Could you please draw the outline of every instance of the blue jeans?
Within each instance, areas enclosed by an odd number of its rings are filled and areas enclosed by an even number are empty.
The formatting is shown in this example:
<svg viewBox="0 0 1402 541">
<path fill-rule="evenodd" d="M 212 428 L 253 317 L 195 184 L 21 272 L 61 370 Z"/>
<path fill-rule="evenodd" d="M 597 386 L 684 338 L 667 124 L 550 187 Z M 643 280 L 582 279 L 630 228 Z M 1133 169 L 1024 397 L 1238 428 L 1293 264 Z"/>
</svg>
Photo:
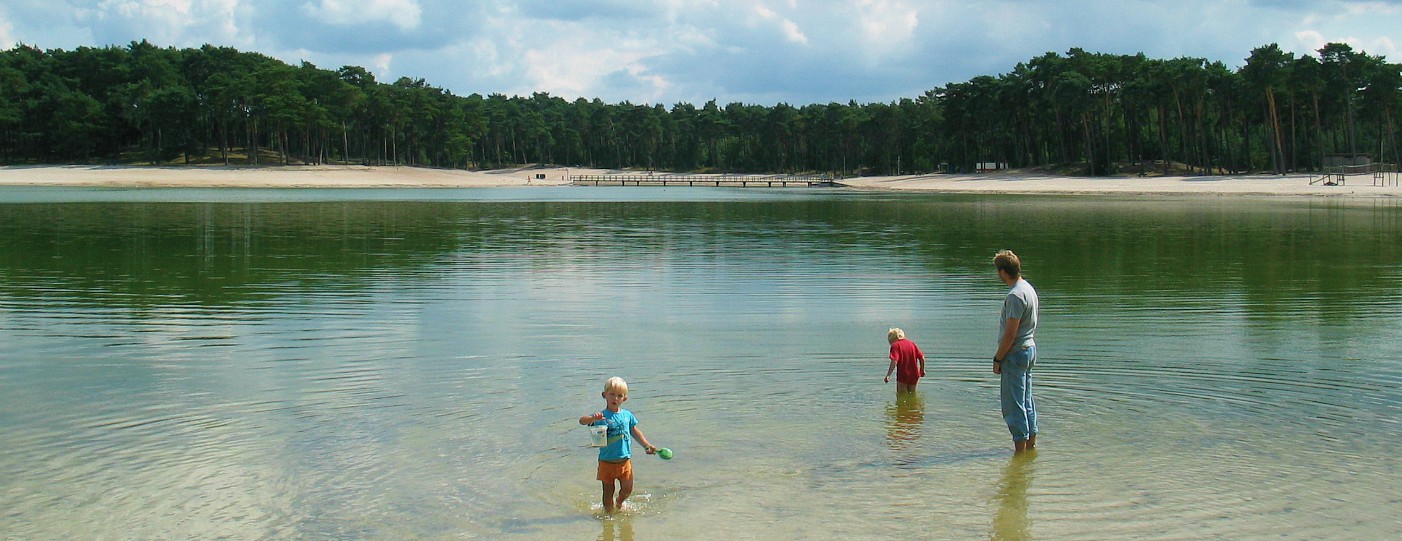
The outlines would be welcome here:
<svg viewBox="0 0 1402 541">
<path fill-rule="evenodd" d="M 1036 347 L 1032 346 L 1025 349 L 1015 348 L 1004 356 L 1001 364 L 1000 399 L 1002 416 L 1015 442 L 1023 441 L 1038 433 L 1036 411 L 1031 389 L 1031 369 L 1036 359 Z"/>
</svg>

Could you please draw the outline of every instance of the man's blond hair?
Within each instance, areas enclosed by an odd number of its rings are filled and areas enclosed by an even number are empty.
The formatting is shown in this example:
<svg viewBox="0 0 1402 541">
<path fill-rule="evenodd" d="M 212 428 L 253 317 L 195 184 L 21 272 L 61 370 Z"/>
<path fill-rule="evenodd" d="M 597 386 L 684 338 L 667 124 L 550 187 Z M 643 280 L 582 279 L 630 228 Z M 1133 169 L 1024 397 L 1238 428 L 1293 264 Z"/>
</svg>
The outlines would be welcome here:
<svg viewBox="0 0 1402 541">
<path fill-rule="evenodd" d="M 993 261 L 997 269 L 1005 272 L 1011 278 L 1015 279 L 1020 277 L 1021 269 L 1020 259 L 1013 251 L 1004 249 L 997 252 Z"/>
</svg>

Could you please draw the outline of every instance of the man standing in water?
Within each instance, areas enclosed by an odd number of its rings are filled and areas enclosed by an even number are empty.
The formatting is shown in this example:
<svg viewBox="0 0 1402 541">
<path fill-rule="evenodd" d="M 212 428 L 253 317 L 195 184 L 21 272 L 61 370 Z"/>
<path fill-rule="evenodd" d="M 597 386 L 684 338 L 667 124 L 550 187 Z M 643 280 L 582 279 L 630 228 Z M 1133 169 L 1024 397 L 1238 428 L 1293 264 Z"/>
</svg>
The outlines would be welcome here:
<svg viewBox="0 0 1402 541">
<path fill-rule="evenodd" d="M 1032 285 L 1022 278 L 1019 256 L 1009 250 L 1000 250 L 993 259 L 1000 279 L 1011 288 L 1005 297 L 999 322 L 998 346 L 993 359 L 993 373 L 1001 375 L 1000 388 L 1001 412 L 1014 441 L 1015 453 L 1035 448 L 1038 430 L 1035 406 L 1031 390 L 1031 370 L 1036 360 L 1036 347 L 1033 339 L 1038 319 L 1038 296 Z"/>
</svg>

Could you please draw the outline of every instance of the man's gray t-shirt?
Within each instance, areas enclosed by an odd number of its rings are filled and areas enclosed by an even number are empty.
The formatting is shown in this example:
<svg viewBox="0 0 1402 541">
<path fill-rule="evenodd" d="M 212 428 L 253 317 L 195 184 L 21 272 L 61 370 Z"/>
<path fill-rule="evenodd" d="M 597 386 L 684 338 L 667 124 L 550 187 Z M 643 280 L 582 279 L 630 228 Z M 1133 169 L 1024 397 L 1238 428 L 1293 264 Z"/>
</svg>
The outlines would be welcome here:
<svg viewBox="0 0 1402 541">
<path fill-rule="evenodd" d="M 999 334 L 1000 340 L 1006 331 L 1007 320 L 1014 318 L 1019 319 L 1019 327 L 1013 343 L 1014 348 L 1023 347 L 1033 345 L 1033 338 L 1037 324 L 1038 304 L 1037 294 L 1032 285 L 1020 277 L 1009 291 L 1003 303 L 1002 316 L 999 321 Z"/>
</svg>

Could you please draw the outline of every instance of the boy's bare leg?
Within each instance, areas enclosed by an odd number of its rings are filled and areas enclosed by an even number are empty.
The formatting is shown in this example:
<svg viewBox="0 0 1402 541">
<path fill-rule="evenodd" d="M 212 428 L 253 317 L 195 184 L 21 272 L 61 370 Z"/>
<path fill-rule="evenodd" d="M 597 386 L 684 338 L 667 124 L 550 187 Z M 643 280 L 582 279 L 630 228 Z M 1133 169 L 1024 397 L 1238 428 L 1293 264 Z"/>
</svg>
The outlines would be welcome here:
<svg viewBox="0 0 1402 541">
<path fill-rule="evenodd" d="M 619 480 L 620 489 L 616 503 L 616 508 L 621 511 L 623 508 L 623 503 L 631 494 L 633 487 L 633 481 L 627 481 Z"/>
<path fill-rule="evenodd" d="M 1021 453 L 1029 448 L 1028 443 L 1031 440 L 1023 440 L 1021 441 L 1015 441 L 1014 444 L 1015 449 L 1015 453 Z"/>
<path fill-rule="evenodd" d="M 605 513 L 611 514 L 615 511 L 614 500 L 615 489 L 614 484 L 610 481 L 603 482 L 603 498 L 602 502 Z"/>
<path fill-rule="evenodd" d="M 1036 440 L 1036 434 L 1032 434 L 1026 442 L 1026 448 L 1031 449 L 1035 448 Z"/>
</svg>

